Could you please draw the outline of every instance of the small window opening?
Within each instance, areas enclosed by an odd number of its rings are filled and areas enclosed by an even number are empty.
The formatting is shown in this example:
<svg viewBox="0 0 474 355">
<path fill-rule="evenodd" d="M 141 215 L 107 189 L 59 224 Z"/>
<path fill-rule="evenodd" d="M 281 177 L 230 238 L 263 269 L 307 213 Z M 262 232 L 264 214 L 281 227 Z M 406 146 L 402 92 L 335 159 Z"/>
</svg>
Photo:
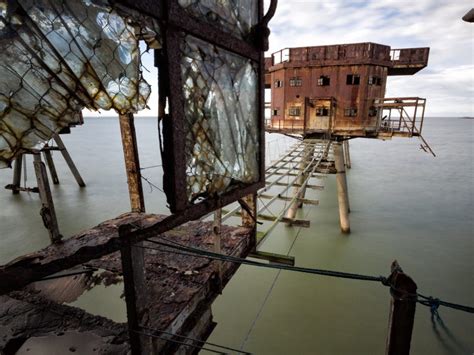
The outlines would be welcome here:
<svg viewBox="0 0 474 355">
<path fill-rule="evenodd" d="M 279 114 L 279 110 L 277 109 L 273 109 L 272 113 L 274 117 L 275 116 L 278 116 Z"/>
<path fill-rule="evenodd" d="M 302 86 L 302 81 L 301 77 L 294 77 L 290 78 L 290 86 L 293 87 L 297 87 Z"/>
<path fill-rule="evenodd" d="M 279 80 L 275 80 L 274 85 L 275 88 L 279 88 L 283 87 L 283 81 Z"/>
<path fill-rule="evenodd" d="M 316 116 L 329 116 L 329 108 L 327 107 L 317 107 L 316 110 Z"/>
<path fill-rule="evenodd" d="M 368 83 L 370 85 L 375 85 L 380 86 L 382 82 L 382 81 L 381 77 L 375 76 L 369 76 Z"/>
<path fill-rule="evenodd" d="M 351 75 L 347 75 L 346 82 L 347 85 L 359 85 L 360 83 L 360 77 L 359 75 L 349 74 Z"/>
<path fill-rule="evenodd" d="M 357 108 L 346 108 L 344 111 L 344 116 L 349 117 L 353 117 L 357 116 Z"/>
<path fill-rule="evenodd" d="M 320 77 L 317 82 L 317 85 L 320 86 L 329 86 L 330 84 L 330 78 L 327 76 L 320 76 Z"/>
<path fill-rule="evenodd" d="M 300 108 L 298 107 L 290 107 L 289 110 L 289 116 L 300 116 Z"/>
<path fill-rule="evenodd" d="M 376 107 L 372 106 L 369 108 L 368 115 L 369 117 L 373 117 L 377 116 L 378 111 Z"/>
</svg>

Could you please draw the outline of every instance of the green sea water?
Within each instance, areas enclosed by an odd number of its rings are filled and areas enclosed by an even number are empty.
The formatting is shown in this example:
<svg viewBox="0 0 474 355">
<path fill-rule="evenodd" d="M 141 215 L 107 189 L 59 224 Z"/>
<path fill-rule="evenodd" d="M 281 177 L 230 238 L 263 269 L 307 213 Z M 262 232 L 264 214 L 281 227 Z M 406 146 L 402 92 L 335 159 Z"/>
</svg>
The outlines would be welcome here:
<svg viewBox="0 0 474 355">
<path fill-rule="evenodd" d="M 351 141 L 352 168 L 348 173 L 352 233 L 348 236 L 339 232 L 337 202 L 334 175 L 324 179 L 324 191 L 309 191 L 307 197 L 320 200 L 320 206 L 305 206 L 298 217 L 311 220 L 311 228 L 296 228 L 279 225 L 264 244 L 262 250 L 291 255 L 296 258 L 296 265 L 374 275 L 388 275 L 391 262 L 396 259 L 417 283 L 419 292 L 453 302 L 474 306 L 474 223 L 473 219 L 474 193 L 474 120 L 455 118 L 427 118 L 423 134 L 437 154 L 436 159 L 420 150 L 417 139 L 395 139 L 387 142 L 359 139 Z M 379 284 L 242 266 L 213 306 L 214 320 L 218 323 L 208 341 L 242 349 L 257 354 L 384 354 L 390 298 L 388 289 Z M 114 117 L 86 118 L 86 123 L 63 138 L 87 184 L 84 190 L 78 187 L 59 154 L 54 154 L 61 183 L 52 189 L 61 231 L 66 237 L 130 210 L 118 122 Z M 0 189 L 0 263 L 4 264 L 18 256 L 48 245 L 49 239 L 40 219 L 38 195 L 33 194 L 12 195 L 8 190 Z M 439 310 L 445 329 L 438 322 L 434 329 L 428 308 L 418 305 L 412 343 L 412 354 L 472 354 L 474 350 L 474 315 L 444 308 Z M 123 301 L 118 298 L 122 290 L 117 286 L 98 289 L 81 297 L 75 304 L 95 314 L 100 314 L 118 321 L 126 320 Z M 141 163 L 143 167 L 160 165 L 156 120 L 138 117 L 136 124 Z M 147 212 L 168 213 L 163 193 L 144 183 Z M 288 138 L 277 135 L 267 135 L 267 160 L 275 160 L 291 143 Z M 155 167 L 143 171 L 143 175 L 156 185 L 161 186 L 161 168 Z M 27 157 L 27 185 L 35 186 L 31 157 Z M 0 170 L 0 187 L 11 182 L 12 170 Z M 272 207 L 276 214 L 282 204 Z"/>
</svg>

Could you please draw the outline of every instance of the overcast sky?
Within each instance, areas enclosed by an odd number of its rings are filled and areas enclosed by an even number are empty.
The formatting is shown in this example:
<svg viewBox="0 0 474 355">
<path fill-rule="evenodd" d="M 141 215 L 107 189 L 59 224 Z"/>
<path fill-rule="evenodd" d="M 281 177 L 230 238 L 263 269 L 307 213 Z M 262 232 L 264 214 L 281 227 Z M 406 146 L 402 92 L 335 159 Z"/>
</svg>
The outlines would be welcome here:
<svg viewBox="0 0 474 355">
<path fill-rule="evenodd" d="M 388 45 L 394 48 L 419 47 L 431 47 L 428 67 L 413 76 L 403 76 L 389 77 L 386 96 L 417 96 L 427 98 L 426 116 L 474 116 L 474 25 L 460 19 L 473 5 L 473 1 L 433 0 L 384 0 L 362 1 L 334 0 L 279 0 L 277 11 L 271 22 L 270 53 L 288 47 L 366 42 L 373 42 Z"/>
<path fill-rule="evenodd" d="M 428 67 L 413 76 L 404 76 L 388 77 L 386 97 L 405 96 L 417 96 L 427 98 L 426 116 L 474 116 L 474 49 L 473 45 L 474 25 L 460 19 L 472 6 L 472 1 L 434 0 L 383 0 L 361 1 L 337 0 L 279 0 L 277 11 L 271 22 L 270 50 L 267 56 L 281 48 L 292 47 L 367 42 L 373 42 L 388 45 L 394 48 L 431 47 Z M 156 81 L 157 75 L 153 63 L 152 54 L 144 57 L 144 64 L 151 72 L 145 72 L 145 78 L 152 86 L 152 95 L 148 104 L 153 109 L 140 112 L 138 116 L 147 116 L 156 115 L 157 109 Z M 102 115 L 112 115 L 110 111 Z M 269 1 L 265 0 L 268 7 Z"/>
</svg>

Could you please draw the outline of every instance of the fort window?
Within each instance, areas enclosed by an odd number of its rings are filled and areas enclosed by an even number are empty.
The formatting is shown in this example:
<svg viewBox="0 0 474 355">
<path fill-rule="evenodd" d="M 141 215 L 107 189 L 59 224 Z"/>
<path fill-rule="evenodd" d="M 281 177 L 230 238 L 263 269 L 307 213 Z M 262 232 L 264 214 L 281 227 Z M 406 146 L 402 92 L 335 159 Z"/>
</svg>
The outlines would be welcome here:
<svg viewBox="0 0 474 355">
<path fill-rule="evenodd" d="M 302 81 L 301 77 L 294 77 L 290 78 L 290 86 L 293 87 L 298 87 L 302 85 Z"/>
<path fill-rule="evenodd" d="M 316 116 L 329 116 L 329 108 L 327 107 L 317 107 L 316 110 Z"/>
<path fill-rule="evenodd" d="M 320 86 L 329 86 L 330 84 L 330 78 L 327 76 L 320 76 L 320 77 L 317 82 L 317 85 Z"/>
<path fill-rule="evenodd" d="M 353 117 L 357 116 L 357 108 L 346 108 L 344 111 L 344 116 L 349 117 Z"/>
<path fill-rule="evenodd" d="M 359 85 L 360 83 L 360 76 L 358 75 L 349 74 L 351 75 L 347 75 L 346 82 L 347 85 Z"/>
<path fill-rule="evenodd" d="M 368 83 L 370 85 L 375 85 L 380 86 L 382 82 L 382 78 L 377 76 L 369 76 Z"/>
<path fill-rule="evenodd" d="M 278 116 L 279 114 L 279 110 L 278 109 L 274 109 L 272 113 L 273 113 L 273 116 Z"/>
<path fill-rule="evenodd" d="M 372 117 L 377 116 L 377 108 L 376 108 L 373 106 L 372 105 L 369 109 L 368 114 L 369 117 Z"/>
<path fill-rule="evenodd" d="M 290 107 L 289 110 L 289 116 L 300 116 L 300 108 L 298 107 Z"/>
<path fill-rule="evenodd" d="M 275 80 L 274 85 L 275 88 L 279 88 L 283 86 L 283 81 L 279 80 Z"/>
</svg>

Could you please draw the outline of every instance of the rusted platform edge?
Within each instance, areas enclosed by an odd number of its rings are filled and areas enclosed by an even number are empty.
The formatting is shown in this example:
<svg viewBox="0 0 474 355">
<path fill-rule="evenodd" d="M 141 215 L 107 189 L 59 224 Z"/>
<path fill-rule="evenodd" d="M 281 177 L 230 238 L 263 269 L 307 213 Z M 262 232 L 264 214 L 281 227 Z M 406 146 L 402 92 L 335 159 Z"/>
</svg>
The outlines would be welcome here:
<svg viewBox="0 0 474 355">
<path fill-rule="evenodd" d="M 212 314 L 208 322 L 198 321 L 206 314 L 210 314 L 210 306 L 220 292 L 215 278 L 216 262 L 205 259 L 171 254 L 165 251 L 147 250 L 146 260 L 147 276 L 147 292 L 152 300 L 145 325 L 157 329 L 161 329 L 171 333 L 185 335 L 191 333 L 207 337 L 212 329 Z M 113 343 L 122 345 L 128 339 L 125 332 L 125 325 L 116 323 L 101 317 L 91 315 L 84 311 L 70 306 L 57 304 L 27 291 L 16 291 L 7 296 L 1 296 L 0 317 L 0 334 L 4 340 L 0 339 L 0 349 L 12 340 L 48 334 L 52 332 L 77 331 L 91 331 L 99 335 L 103 334 L 105 329 L 115 329 L 108 336 L 114 335 Z M 211 224 L 203 222 L 191 222 L 188 227 L 184 226 L 168 233 L 167 237 L 187 245 L 193 245 L 206 249 L 211 247 Z M 223 253 L 245 258 L 252 249 L 254 241 L 250 238 L 250 229 L 224 226 L 225 232 L 223 239 Z M 117 274 L 121 273 L 120 253 L 112 253 L 97 260 L 93 260 L 86 265 L 102 268 Z M 107 221 L 92 229 L 94 231 L 107 229 L 108 233 L 115 233 L 108 226 L 112 225 L 117 227 L 122 222 L 137 217 L 137 214 L 127 214 L 113 220 Z M 222 285 L 226 285 L 240 265 L 232 263 L 224 263 Z M 162 341 L 155 343 L 157 351 L 174 351 L 178 348 L 175 343 Z M 63 322 L 53 322 L 55 327 L 45 325 L 37 319 L 55 318 L 59 315 Z M 153 215 L 141 215 L 141 221 L 152 223 L 163 216 Z M 22 329 L 4 329 L 15 328 L 13 318 L 22 324 Z M 51 251 L 46 248 L 40 252 L 43 256 L 56 251 L 56 247 Z M 28 309 L 35 317 L 26 316 L 20 309 Z M 82 325 L 80 319 L 88 320 L 86 326 Z M 168 295 L 177 293 L 177 300 Z M 83 232 L 80 235 L 92 233 Z M 182 272 L 187 269 L 191 271 Z"/>
</svg>

